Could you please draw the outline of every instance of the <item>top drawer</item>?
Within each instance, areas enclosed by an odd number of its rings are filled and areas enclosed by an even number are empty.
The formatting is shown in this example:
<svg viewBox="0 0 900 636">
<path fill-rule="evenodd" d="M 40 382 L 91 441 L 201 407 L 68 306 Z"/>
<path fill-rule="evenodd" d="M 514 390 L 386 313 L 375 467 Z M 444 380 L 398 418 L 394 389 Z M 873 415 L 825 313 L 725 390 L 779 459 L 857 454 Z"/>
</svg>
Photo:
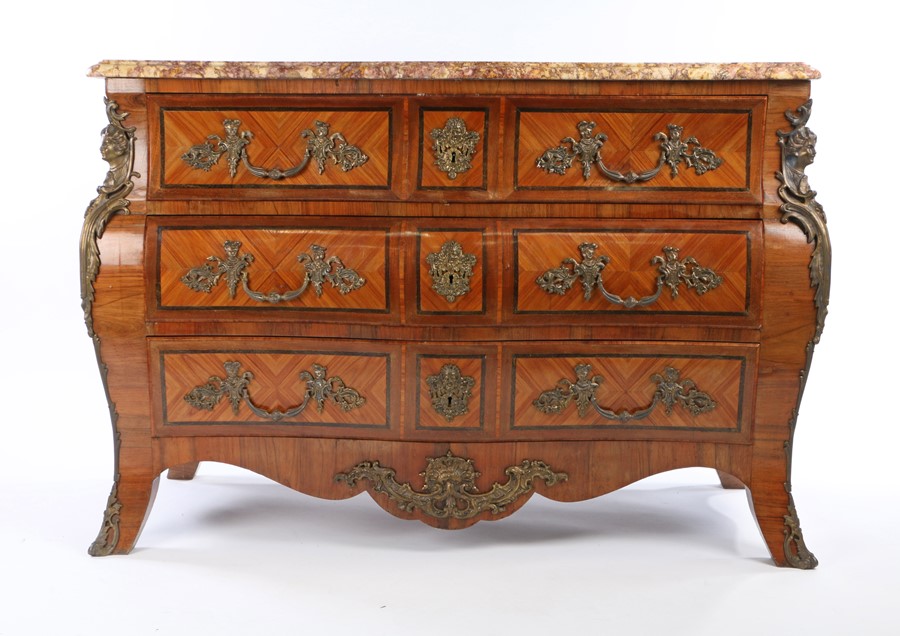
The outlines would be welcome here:
<svg viewBox="0 0 900 636">
<path fill-rule="evenodd" d="M 151 95 L 149 99 L 150 165 L 149 198 L 154 199 L 322 200 L 397 201 L 640 203 L 758 205 L 761 201 L 766 97 L 512 97 L 414 96 L 376 97 L 342 96 Z M 736 216 L 733 212 L 713 209 L 698 216 Z M 506 216 L 510 211 L 496 205 L 489 215 Z"/>
<path fill-rule="evenodd" d="M 151 171 L 150 198 L 386 198 L 390 198 L 396 182 L 393 147 L 402 127 L 396 123 L 397 100 L 370 99 L 268 98 L 205 96 L 201 98 L 162 96 L 150 99 Z"/>
<path fill-rule="evenodd" d="M 765 98 L 753 96 L 721 98 L 671 98 L 509 99 L 507 131 L 515 151 L 508 153 L 507 173 L 511 175 L 515 200 L 572 200 L 644 202 L 753 203 L 761 201 L 761 175 Z"/>
</svg>

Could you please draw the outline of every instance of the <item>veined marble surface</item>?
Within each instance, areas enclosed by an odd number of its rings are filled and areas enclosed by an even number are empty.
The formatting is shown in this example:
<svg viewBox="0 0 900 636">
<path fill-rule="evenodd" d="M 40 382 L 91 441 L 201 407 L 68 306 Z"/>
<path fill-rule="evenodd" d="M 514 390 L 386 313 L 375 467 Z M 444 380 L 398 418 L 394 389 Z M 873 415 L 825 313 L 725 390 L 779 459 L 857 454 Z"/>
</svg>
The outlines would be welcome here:
<svg viewBox="0 0 900 636">
<path fill-rule="evenodd" d="M 820 72 L 803 63 L 634 63 L 543 63 L 521 62 L 215 62 L 193 61 L 137 61 L 105 60 L 93 66 L 88 74 L 93 77 L 119 78 L 250 79 L 373 79 L 522 80 L 528 79 L 549 80 L 609 80 L 632 81 L 636 80 L 691 81 L 718 80 L 818 80 Z"/>
</svg>

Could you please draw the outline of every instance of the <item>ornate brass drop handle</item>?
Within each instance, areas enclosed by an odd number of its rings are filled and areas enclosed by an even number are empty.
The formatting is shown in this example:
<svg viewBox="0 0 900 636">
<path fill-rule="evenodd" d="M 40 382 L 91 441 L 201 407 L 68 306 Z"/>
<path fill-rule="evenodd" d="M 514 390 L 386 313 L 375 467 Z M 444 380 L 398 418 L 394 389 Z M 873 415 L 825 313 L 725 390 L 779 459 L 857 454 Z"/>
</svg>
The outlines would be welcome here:
<svg viewBox="0 0 900 636">
<path fill-rule="evenodd" d="M 196 409 L 210 411 L 225 397 L 230 401 L 233 413 L 237 415 L 242 402 L 246 402 L 249 409 L 259 417 L 274 421 L 279 421 L 295 417 L 304 411 L 311 399 L 315 400 L 318 412 L 323 412 L 326 401 L 331 401 L 346 412 L 362 406 L 366 400 L 356 390 L 346 386 L 339 376 L 327 378 L 327 368 L 319 364 L 312 364 L 312 373 L 304 370 L 299 375 L 300 379 L 306 382 L 306 388 L 301 403 L 284 411 L 264 409 L 253 402 L 249 394 L 249 385 L 254 376 L 251 371 L 241 372 L 241 362 L 226 361 L 224 365 L 227 377 L 211 376 L 205 385 L 199 385 L 184 396 L 184 400 Z"/>
<path fill-rule="evenodd" d="M 668 246 L 663 247 L 664 256 L 655 256 L 649 263 L 658 266 L 657 289 L 653 294 L 640 298 L 629 297 L 623 298 L 606 290 L 603 283 L 602 272 L 611 260 L 607 255 L 595 256 L 598 244 L 585 242 L 578 246 L 582 258 L 580 262 L 572 258 L 566 258 L 559 267 L 548 270 L 536 279 L 536 284 L 549 294 L 565 295 L 576 281 L 580 281 L 583 287 L 585 300 L 590 300 L 594 287 L 598 289 L 605 299 L 615 304 L 630 308 L 650 305 L 660 298 L 664 287 L 669 287 L 673 299 L 678 297 L 680 284 L 684 284 L 701 295 L 719 286 L 723 279 L 711 269 L 700 266 L 694 258 L 688 257 L 678 261 L 679 248 Z"/>
<path fill-rule="evenodd" d="M 596 123 L 592 121 L 581 121 L 577 125 L 580 135 L 578 141 L 569 136 L 561 140 L 561 144 L 570 144 L 571 150 L 562 145 L 546 150 L 536 161 L 537 167 L 549 173 L 563 175 L 576 159 L 582 164 L 582 173 L 585 180 L 590 177 L 592 164 L 596 164 L 602 174 L 614 181 L 629 183 L 649 181 L 659 173 L 664 165 L 669 165 L 672 178 L 678 175 L 679 165 L 682 161 L 699 175 L 718 167 L 724 162 L 712 150 L 702 147 L 696 137 L 683 138 L 683 127 L 675 124 L 668 124 L 669 133 L 657 132 L 653 139 L 660 142 L 660 156 L 657 164 L 653 169 L 639 173 L 631 171 L 625 173 L 609 169 L 602 161 L 601 150 L 608 137 L 603 132 L 592 136 Z"/>
<path fill-rule="evenodd" d="M 574 400 L 581 418 L 592 408 L 605 419 L 622 422 L 644 419 L 649 416 L 659 404 L 663 404 L 666 414 L 670 414 L 676 404 L 687 410 L 695 416 L 711 411 L 716 407 L 716 403 L 710 395 L 697 389 L 695 383 L 689 379 L 680 380 L 681 371 L 672 367 L 666 367 L 662 374 L 653 374 L 650 379 L 657 387 L 650 405 L 634 411 L 623 410 L 617 413 L 613 410 L 600 405 L 596 398 L 595 394 L 603 380 L 601 375 L 589 376 L 593 367 L 589 364 L 579 364 L 574 367 L 576 378 L 575 382 L 565 378 L 559 380 L 555 388 L 541 393 L 532 404 L 540 411 L 547 414 L 561 413 Z"/>
<path fill-rule="evenodd" d="M 352 269 L 346 268 L 337 256 L 325 257 L 326 248 L 315 244 L 310 247 L 311 254 L 301 253 L 296 260 L 304 267 L 305 275 L 300 287 L 284 293 L 270 292 L 260 292 L 250 288 L 247 268 L 255 258 L 250 253 L 240 254 L 241 241 L 224 241 L 225 257 L 209 256 L 206 264 L 191 269 L 180 280 L 193 291 L 209 293 L 217 284 L 220 278 L 224 275 L 231 299 L 236 296 L 237 286 L 239 281 L 245 293 L 254 300 L 261 302 L 275 303 L 291 301 L 302 295 L 311 283 L 317 296 L 321 297 L 323 283 L 327 282 L 343 294 L 349 293 L 363 286 L 367 281 Z"/>
<path fill-rule="evenodd" d="M 505 484 L 494 483 L 490 491 L 479 493 L 474 480 L 481 474 L 475 471 L 473 460 L 454 456 L 450 451 L 443 457 L 427 458 L 428 465 L 422 474 L 425 482 L 423 491 L 413 490 L 409 483 L 400 484 L 395 479 L 396 471 L 380 465 L 378 461 L 362 462 L 346 473 L 340 473 L 335 476 L 335 482 L 345 482 L 349 486 L 355 486 L 359 480 L 369 480 L 375 492 L 384 493 L 402 509 L 410 513 L 417 509 L 426 515 L 436 518 L 470 519 L 485 511 L 497 514 L 520 496 L 533 490 L 533 480 L 542 479 L 549 486 L 568 479 L 568 474 L 554 472 L 544 461 L 526 460 L 505 469 L 505 473 L 509 479 Z"/>
<path fill-rule="evenodd" d="M 241 120 L 235 119 L 227 119 L 222 122 L 225 129 L 225 138 L 212 134 L 208 136 L 205 143 L 193 146 L 180 157 L 193 168 L 209 171 L 212 166 L 217 164 L 222 155 L 226 155 L 231 177 L 236 177 L 239 161 L 255 176 L 277 180 L 293 177 L 301 172 L 312 158 L 316 159 L 319 175 L 325 171 L 326 162 L 329 158 L 345 172 L 364 164 L 369 159 L 359 148 L 348 143 L 340 131 L 329 135 L 329 124 L 318 120 L 314 122 L 315 129 L 305 129 L 299 134 L 308 141 L 302 161 L 298 165 L 285 169 L 275 168 L 267 169 L 251 164 L 246 148 L 254 137 L 251 131 L 239 131 Z"/>
</svg>

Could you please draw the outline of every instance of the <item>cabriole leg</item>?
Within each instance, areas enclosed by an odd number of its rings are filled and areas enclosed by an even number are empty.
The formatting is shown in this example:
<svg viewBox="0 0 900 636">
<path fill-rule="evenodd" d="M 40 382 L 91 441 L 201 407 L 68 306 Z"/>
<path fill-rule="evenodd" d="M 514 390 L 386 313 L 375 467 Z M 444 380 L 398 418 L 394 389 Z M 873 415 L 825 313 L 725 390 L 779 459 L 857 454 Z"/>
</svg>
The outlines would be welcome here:
<svg viewBox="0 0 900 636">
<path fill-rule="evenodd" d="M 88 550 L 90 556 L 106 556 L 112 554 L 129 554 L 136 542 L 154 501 L 158 484 L 158 478 L 129 478 L 121 477 L 114 482 L 108 500 L 99 534 Z"/>
</svg>

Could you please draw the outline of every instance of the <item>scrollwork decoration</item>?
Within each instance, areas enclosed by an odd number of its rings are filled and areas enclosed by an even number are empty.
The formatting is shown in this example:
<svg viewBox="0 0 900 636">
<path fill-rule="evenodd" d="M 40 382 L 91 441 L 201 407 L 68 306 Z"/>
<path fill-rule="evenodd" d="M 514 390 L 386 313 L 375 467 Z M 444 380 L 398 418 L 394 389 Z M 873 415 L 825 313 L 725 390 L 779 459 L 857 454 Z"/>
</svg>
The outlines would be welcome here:
<svg viewBox="0 0 900 636">
<path fill-rule="evenodd" d="M 809 267 L 810 271 L 810 285 L 815 289 L 816 327 L 812 342 L 817 345 L 823 331 L 829 301 L 831 280 L 831 246 L 824 209 L 816 200 L 816 192 L 810 188 L 805 170 L 815 160 L 817 136 L 806 126 L 811 113 L 812 99 L 798 108 L 796 113 L 788 111 L 784 114 L 793 127 L 789 132 L 777 131 L 779 145 L 782 152 L 782 170 L 776 173 L 776 177 L 782 184 L 777 191 L 783 202 L 781 209 L 781 223 L 793 222 L 803 230 L 808 242 L 814 245 Z"/>
<path fill-rule="evenodd" d="M 649 379 L 657 385 L 650 405 L 634 411 L 623 410 L 618 413 L 611 409 L 601 406 L 595 395 L 603 380 L 603 376 L 597 375 L 591 376 L 592 365 L 588 364 L 577 364 L 575 368 L 576 378 L 575 382 L 565 378 L 559 380 L 555 388 L 541 393 L 539 397 L 533 401 L 533 406 L 543 413 L 550 414 L 562 413 L 574 400 L 580 417 L 585 417 L 592 408 L 605 419 L 622 422 L 644 419 L 649 416 L 658 405 L 662 404 L 667 415 L 671 414 L 676 404 L 695 416 L 710 412 L 716 408 L 716 403 L 711 396 L 697 389 L 696 385 L 691 379 L 681 379 L 681 371 L 672 367 L 666 367 L 661 374 L 653 374 Z"/>
<path fill-rule="evenodd" d="M 430 135 L 434 142 L 432 147 L 435 158 L 435 165 L 451 179 L 455 179 L 458 175 L 472 169 L 472 159 L 476 151 L 476 146 L 480 139 L 480 133 L 473 131 L 468 131 L 464 120 L 458 117 L 452 117 L 447 120 L 444 127 L 431 130 Z"/>
<path fill-rule="evenodd" d="M 123 125 L 128 113 L 119 113 L 116 101 L 103 98 L 109 123 L 102 131 L 101 156 L 110 166 L 102 185 L 97 188 L 98 196 L 92 200 L 86 211 L 81 236 L 80 252 L 82 308 L 89 336 L 94 337 L 92 310 L 95 293 L 94 284 L 101 265 L 98 243 L 110 218 L 116 214 L 128 214 L 130 202 L 127 198 L 135 186 L 133 179 L 141 177 L 133 170 L 134 162 L 135 128 Z"/>
<path fill-rule="evenodd" d="M 111 555 L 118 543 L 119 537 L 119 527 L 120 515 L 122 504 L 119 500 L 117 492 L 118 486 L 118 480 L 116 480 L 111 489 L 104 514 L 102 525 L 97 537 L 88 550 L 89 556 L 106 556 Z"/>
<path fill-rule="evenodd" d="M 473 377 L 463 375 L 458 366 L 451 364 L 445 364 L 438 373 L 427 377 L 426 382 L 429 388 L 432 405 L 437 412 L 444 416 L 448 422 L 468 412 L 468 404 L 475 381 Z"/>
<path fill-rule="evenodd" d="M 223 398 L 227 398 L 235 415 L 239 413 L 242 402 L 246 402 L 249 409 L 259 417 L 273 421 L 279 421 L 295 417 L 304 411 L 311 399 L 315 401 L 318 412 L 323 412 L 326 402 L 332 402 L 346 412 L 363 406 L 366 401 L 357 390 L 346 386 L 339 376 L 327 377 L 327 368 L 319 364 L 313 364 L 311 373 L 305 370 L 298 375 L 307 385 L 301 403 L 284 411 L 265 409 L 255 404 L 249 394 L 249 386 L 254 377 L 252 372 L 248 371 L 241 372 L 241 363 L 234 361 L 226 361 L 224 365 L 227 377 L 211 376 L 206 384 L 197 386 L 184 396 L 184 400 L 193 407 L 199 410 L 212 411 Z"/>
<path fill-rule="evenodd" d="M 318 174 L 323 174 L 328 160 L 341 167 L 342 171 L 347 172 L 366 163 L 368 156 L 357 147 L 347 142 L 342 133 L 338 132 L 329 134 L 330 124 L 318 120 L 314 121 L 314 129 L 305 129 L 300 134 L 308 143 L 301 162 L 295 166 L 286 169 L 274 168 L 269 169 L 253 165 L 248 156 L 247 147 L 253 139 L 253 133 L 249 131 L 240 131 L 241 119 L 225 119 L 223 123 L 225 139 L 215 134 L 208 135 L 206 142 L 193 146 L 181 156 L 182 160 L 193 168 L 208 171 L 217 164 L 221 156 L 226 156 L 230 175 L 233 179 L 236 175 L 239 163 L 243 164 L 251 174 L 258 177 L 279 180 L 295 176 L 304 170 L 311 159 L 316 161 Z"/>
<path fill-rule="evenodd" d="M 815 556 L 806 546 L 799 520 L 792 496 L 788 488 L 788 514 L 784 515 L 784 552 L 787 563 L 793 567 L 800 569 L 814 569 L 819 564 Z"/>
<path fill-rule="evenodd" d="M 595 255 L 599 245 L 586 241 L 578 246 L 582 261 L 566 258 L 559 267 L 548 270 L 536 279 L 536 284 L 549 294 L 565 295 L 577 280 L 581 283 L 585 300 L 590 300 L 594 289 L 598 289 L 606 300 L 629 309 L 649 305 L 657 301 L 661 295 L 664 287 L 668 287 L 673 299 L 677 299 L 681 284 L 701 295 L 719 286 L 724 279 L 711 269 L 700 266 L 693 256 L 678 260 L 679 248 L 668 246 L 663 247 L 663 256 L 655 256 L 649 263 L 657 266 L 658 275 L 656 280 L 657 288 L 654 294 L 640 298 L 630 297 L 624 298 L 608 291 L 603 284 L 602 272 L 611 261 L 607 255 Z"/>
<path fill-rule="evenodd" d="M 362 480 L 370 481 L 373 491 L 385 494 L 404 511 L 411 512 L 418 510 L 430 517 L 442 519 L 470 519 L 484 512 L 498 514 L 522 495 L 532 491 L 534 479 L 542 479 L 549 487 L 568 479 L 568 474 L 554 471 L 543 461 L 525 460 L 504 470 L 509 480 L 504 484 L 494 483 L 490 491 L 480 494 L 474 480 L 480 475 L 475 469 L 473 460 L 455 456 L 449 451 L 444 457 L 427 458 L 427 468 L 420 475 L 424 477 L 424 490 L 416 491 L 407 483 L 401 484 L 396 481 L 396 471 L 380 465 L 379 461 L 364 461 L 345 473 L 335 475 L 335 481 L 343 482 L 352 487 Z"/>
<path fill-rule="evenodd" d="M 104 101 L 108 125 L 102 129 L 101 156 L 109 165 L 104 181 L 97 189 L 97 195 L 86 208 L 80 241 L 81 304 L 88 335 L 92 340 L 109 411 L 114 441 L 114 481 L 107 503 L 101 528 L 89 551 L 92 556 L 103 556 L 112 554 L 119 542 L 119 518 L 121 507 L 118 495 L 120 435 L 118 429 L 118 412 L 110 393 L 108 381 L 108 367 L 101 356 L 101 341 L 93 326 L 94 284 L 101 268 L 99 242 L 110 219 L 117 214 L 128 215 L 130 202 L 127 198 L 134 188 L 134 179 L 140 178 L 140 174 L 134 171 L 136 127 L 124 126 L 128 113 L 120 113 L 118 103 L 105 97 Z"/>
<path fill-rule="evenodd" d="M 792 451 L 799 410 L 812 362 L 815 346 L 819 343 L 824 327 L 830 295 L 832 250 L 823 207 L 815 200 L 816 192 L 810 188 L 805 170 L 815 160 L 817 136 L 807 127 L 813 100 L 808 100 L 795 111 L 787 110 L 784 115 L 793 127 L 788 131 L 776 131 L 782 158 L 782 169 L 774 175 L 782 184 L 777 191 L 781 200 L 781 223 L 792 222 L 800 227 L 809 242 L 814 244 L 809 266 L 810 286 L 814 288 L 814 306 L 816 313 L 816 324 L 814 332 L 806 347 L 805 367 L 800 372 L 798 397 L 789 422 L 789 435 L 784 444 L 786 456 L 786 479 L 784 487 L 788 497 L 788 510 L 784 518 L 784 550 L 786 563 L 800 569 L 814 569 L 818 564 L 817 557 L 806 547 L 793 499 L 791 477 Z"/>
<path fill-rule="evenodd" d="M 324 283 L 328 283 L 342 294 L 347 294 L 363 286 L 367 281 L 353 269 L 346 268 L 340 258 L 336 256 L 325 258 L 326 248 L 315 244 L 311 245 L 309 253 L 301 253 L 296 260 L 304 267 L 304 278 L 299 288 L 282 293 L 257 291 L 250 288 L 248 268 L 255 259 L 251 253 L 240 254 L 242 242 L 227 239 L 224 243 L 225 258 L 214 256 L 207 257 L 207 263 L 191 269 L 181 278 L 181 282 L 194 291 L 208 293 L 218 284 L 220 278 L 224 276 L 231 298 L 235 298 L 239 282 L 246 294 L 255 301 L 274 304 L 293 300 L 301 296 L 311 284 L 317 297 L 322 297 Z"/>
<path fill-rule="evenodd" d="M 450 240 L 443 243 L 439 252 L 431 253 L 426 256 L 426 262 L 429 266 L 429 273 L 432 279 L 432 289 L 451 303 L 470 291 L 470 282 L 476 262 L 476 256 L 464 252 L 461 244 L 456 241 Z"/>
<path fill-rule="evenodd" d="M 628 183 L 645 182 L 657 176 L 664 165 L 668 165 L 673 178 L 679 174 L 679 167 L 682 162 L 689 168 L 693 168 L 697 175 L 701 175 L 722 165 L 723 161 L 715 152 L 701 145 L 695 136 L 683 138 L 683 127 L 676 124 L 668 124 L 668 134 L 661 132 L 656 133 L 653 139 L 659 142 L 660 156 L 657 165 L 652 169 L 639 173 L 633 171 L 623 172 L 610 169 L 604 164 L 601 154 L 602 147 L 608 139 L 607 135 L 602 133 L 592 134 L 597 124 L 592 121 L 582 121 L 577 124 L 580 136 L 577 140 L 571 137 L 567 137 L 561 140 L 561 144 L 568 144 L 570 148 L 562 145 L 546 150 L 536 161 L 537 167 L 551 174 L 564 175 L 576 160 L 581 163 L 583 179 L 588 180 L 591 175 L 591 166 L 595 164 L 602 174 L 613 181 Z"/>
</svg>

